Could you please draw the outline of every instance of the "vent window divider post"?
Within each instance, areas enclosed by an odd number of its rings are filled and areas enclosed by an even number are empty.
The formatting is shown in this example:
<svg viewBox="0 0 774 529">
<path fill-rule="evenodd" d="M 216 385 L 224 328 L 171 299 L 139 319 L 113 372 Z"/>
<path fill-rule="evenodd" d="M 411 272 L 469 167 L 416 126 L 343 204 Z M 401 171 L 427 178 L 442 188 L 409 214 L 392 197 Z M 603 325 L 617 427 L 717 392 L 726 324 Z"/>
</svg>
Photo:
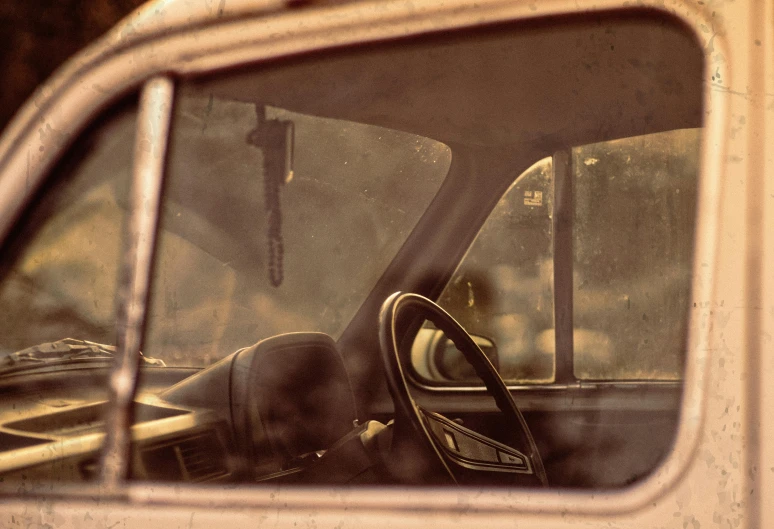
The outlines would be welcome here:
<svg viewBox="0 0 774 529">
<path fill-rule="evenodd" d="M 554 291 L 555 364 L 555 384 L 571 384 L 576 382 L 573 363 L 574 347 L 573 298 L 573 268 L 574 264 L 573 243 L 574 201 L 572 156 L 571 147 L 555 152 L 552 159 L 553 177 L 555 192 L 553 219 L 554 247 L 553 257 Z"/>
<path fill-rule="evenodd" d="M 108 405 L 105 418 L 106 434 L 100 464 L 101 486 L 108 491 L 119 489 L 128 476 L 130 458 L 133 405 L 145 319 L 161 197 L 174 93 L 174 82 L 167 76 L 158 76 L 147 81 L 141 91 L 134 150 L 128 219 L 124 231 L 124 252 L 117 299 L 116 343 L 117 355 L 110 374 Z"/>
</svg>

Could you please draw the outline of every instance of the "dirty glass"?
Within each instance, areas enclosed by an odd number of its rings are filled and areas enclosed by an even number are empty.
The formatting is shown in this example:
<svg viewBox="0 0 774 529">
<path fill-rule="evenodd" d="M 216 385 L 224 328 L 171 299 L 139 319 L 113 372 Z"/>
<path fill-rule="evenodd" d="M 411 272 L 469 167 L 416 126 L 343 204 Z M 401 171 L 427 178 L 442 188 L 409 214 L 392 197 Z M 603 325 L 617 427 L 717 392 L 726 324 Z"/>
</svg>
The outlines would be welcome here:
<svg viewBox="0 0 774 529">
<path fill-rule="evenodd" d="M 6 255 L 13 255 L 13 260 L 4 262 L 0 284 L 0 305 L 3 315 L 0 319 L 0 354 L 5 355 L 46 342 L 75 338 L 106 344 L 114 344 L 115 308 L 116 287 L 121 254 L 123 214 L 120 204 L 126 201 L 135 125 L 135 112 L 122 111 L 118 113 L 79 139 L 70 153 L 58 166 L 53 178 L 39 200 L 21 220 L 23 229 L 17 233 Z"/>
<path fill-rule="evenodd" d="M 700 129 L 685 129 L 597 143 L 572 149 L 574 201 L 573 242 L 573 374 L 580 379 L 637 380 L 676 380 L 681 377 L 685 353 L 696 202 Z M 555 357 L 552 214 L 554 190 L 551 159 L 545 157 L 520 176 L 496 206 L 438 301 L 471 333 L 492 339 L 496 348 L 496 364 L 505 380 L 511 383 L 544 383 L 553 381 Z M 418 376 L 436 383 L 481 383 L 460 356 L 449 357 L 438 366 L 439 355 L 423 354 L 418 343 L 412 359 Z"/>
<path fill-rule="evenodd" d="M 164 359 L 170 365 L 203 366 L 264 338 L 285 332 L 316 331 L 338 338 L 435 195 L 448 170 L 452 152 L 445 144 L 412 134 L 341 120 L 322 118 L 185 90 L 176 103 L 162 216 L 145 347 L 148 353 Z M 266 203 L 270 176 L 264 173 L 264 157 L 269 145 L 257 145 L 249 137 L 257 126 L 257 112 L 264 121 L 292 123 L 292 170 L 277 186 L 274 205 Z M 281 249 L 272 248 L 272 213 L 281 217 L 273 236 L 281 235 Z"/>
<path fill-rule="evenodd" d="M 665 132 L 589 145 L 573 149 L 573 164 L 575 172 L 574 279 L 574 369 L 576 377 L 584 379 L 620 379 L 673 380 L 681 377 L 685 355 L 697 193 L 700 128 Z"/>
<path fill-rule="evenodd" d="M 136 112 L 122 103 L 78 138 L 37 194 L 4 247 L 0 284 L 0 392 L 4 399 L 0 411 L 0 475 L 0 484 L 16 492 L 51 492 L 61 483 L 91 479 L 97 471 L 96 456 L 103 438 L 91 434 L 99 432 L 107 393 L 108 375 L 114 353 L 117 285 L 121 265 L 125 211 L 122 207 L 128 191 Z M 84 434 L 78 442 L 69 442 L 74 436 Z"/>
<path fill-rule="evenodd" d="M 496 205 L 458 269 L 438 300 L 470 333 L 492 339 L 497 351 L 497 365 L 503 378 L 510 382 L 529 383 L 552 382 L 554 375 L 553 343 L 541 345 L 541 338 L 546 330 L 552 330 L 554 315 L 553 290 L 553 177 L 550 157 L 534 164 L 516 180 Z M 414 368 L 437 382 L 448 381 L 429 366 L 423 369 L 422 363 L 430 363 L 433 355 L 415 355 Z M 460 373 L 452 379 L 481 384 L 472 369 Z M 458 356 L 458 362 L 463 370 L 468 363 Z"/>
</svg>

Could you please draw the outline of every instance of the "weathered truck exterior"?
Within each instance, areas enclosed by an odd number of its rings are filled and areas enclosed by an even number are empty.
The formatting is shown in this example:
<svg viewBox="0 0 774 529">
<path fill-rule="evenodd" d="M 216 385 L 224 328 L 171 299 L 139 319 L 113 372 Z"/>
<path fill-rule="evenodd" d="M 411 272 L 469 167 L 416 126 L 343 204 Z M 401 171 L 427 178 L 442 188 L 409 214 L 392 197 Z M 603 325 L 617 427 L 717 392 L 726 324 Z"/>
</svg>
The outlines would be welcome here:
<svg viewBox="0 0 774 529">
<path fill-rule="evenodd" d="M 4 237 L 31 195 L 66 146 L 102 108 L 125 92 L 159 77 L 205 73 L 245 62 L 425 32 L 448 30 L 491 22 L 597 11 L 651 8 L 682 20 L 703 46 L 706 76 L 704 80 L 705 129 L 695 267 L 694 304 L 690 322 L 690 344 L 678 433 L 671 453 L 652 475 L 626 489 L 588 491 L 476 488 L 445 489 L 377 488 L 307 488 L 195 487 L 134 483 L 110 487 L 97 484 L 74 485 L 22 496 L 4 492 L 0 500 L 0 518 L 6 527 L 458 527 L 774 527 L 774 341 L 774 61 L 774 0 L 701 1 L 679 0 L 632 2 L 615 0 L 531 2 L 527 0 L 336 2 L 294 2 L 278 0 L 154 1 L 130 16 L 98 42 L 70 61 L 23 106 L 0 139 L 0 236 Z"/>
</svg>

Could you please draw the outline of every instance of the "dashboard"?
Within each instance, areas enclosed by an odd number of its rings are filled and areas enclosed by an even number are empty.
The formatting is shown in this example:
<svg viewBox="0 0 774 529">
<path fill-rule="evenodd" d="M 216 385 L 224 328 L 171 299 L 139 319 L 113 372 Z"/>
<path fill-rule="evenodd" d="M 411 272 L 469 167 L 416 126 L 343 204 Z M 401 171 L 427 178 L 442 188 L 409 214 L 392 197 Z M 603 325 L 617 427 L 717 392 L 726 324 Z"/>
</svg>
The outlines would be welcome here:
<svg viewBox="0 0 774 529">
<path fill-rule="evenodd" d="M 9 377 L 0 384 L 0 392 L 7 404 L 0 413 L 0 472 L 5 483 L 14 482 L 31 486 L 42 483 L 84 481 L 95 477 L 99 467 L 99 456 L 104 437 L 104 420 L 107 404 L 105 400 L 108 371 L 103 367 L 79 367 L 79 368 Z M 158 396 L 159 392 L 190 374 L 191 370 L 171 368 L 143 368 L 140 388 L 134 406 L 135 419 L 132 427 L 133 451 L 131 474 L 133 478 L 156 481 L 210 482 L 229 479 L 234 469 L 228 450 L 231 442 L 227 420 L 211 409 L 168 403 Z"/>
</svg>

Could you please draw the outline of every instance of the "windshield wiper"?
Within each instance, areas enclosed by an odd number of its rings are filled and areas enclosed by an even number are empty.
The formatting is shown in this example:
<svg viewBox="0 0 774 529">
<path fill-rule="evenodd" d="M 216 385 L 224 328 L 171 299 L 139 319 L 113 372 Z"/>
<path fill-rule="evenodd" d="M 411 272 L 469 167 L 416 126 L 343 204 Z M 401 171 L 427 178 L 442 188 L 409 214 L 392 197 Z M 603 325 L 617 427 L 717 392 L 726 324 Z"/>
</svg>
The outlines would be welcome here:
<svg viewBox="0 0 774 529">
<path fill-rule="evenodd" d="M 102 359 L 110 360 L 114 358 L 117 347 L 98 343 L 70 338 L 66 338 L 58 341 L 39 344 L 8 355 L 0 360 L 0 374 L 46 365 L 70 363 L 74 361 Z M 163 360 L 148 357 L 140 353 L 140 362 L 144 365 L 148 366 L 167 367 Z"/>
</svg>

